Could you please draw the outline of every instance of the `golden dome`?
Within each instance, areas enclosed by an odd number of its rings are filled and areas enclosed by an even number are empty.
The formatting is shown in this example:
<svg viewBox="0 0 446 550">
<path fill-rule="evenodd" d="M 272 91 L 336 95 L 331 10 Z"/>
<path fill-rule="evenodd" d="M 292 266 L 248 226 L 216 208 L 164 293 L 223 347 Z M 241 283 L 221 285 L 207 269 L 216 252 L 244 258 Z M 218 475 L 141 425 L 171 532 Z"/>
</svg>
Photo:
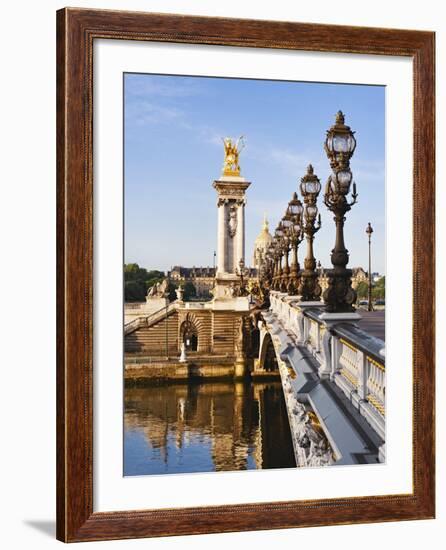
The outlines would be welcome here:
<svg viewBox="0 0 446 550">
<path fill-rule="evenodd" d="M 272 236 L 269 232 L 269 224 L 265 215 L 264 217 L 263 223 L 261 231 L 255 241 L 255 247 L 256 249 L 259 244 L 265 245 L 270 243 L 274 240 Z"/>
</svg>

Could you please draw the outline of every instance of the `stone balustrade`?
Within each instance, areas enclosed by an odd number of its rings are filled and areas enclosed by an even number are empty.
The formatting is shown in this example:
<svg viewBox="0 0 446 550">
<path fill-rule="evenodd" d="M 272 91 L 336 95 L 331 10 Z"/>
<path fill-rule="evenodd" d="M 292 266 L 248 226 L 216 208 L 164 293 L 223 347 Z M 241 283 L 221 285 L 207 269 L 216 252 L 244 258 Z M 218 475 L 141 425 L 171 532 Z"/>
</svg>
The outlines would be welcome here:
<svg viewBox="0 0 446 550">
<path fill-rule="evenodd" d="M 164 301 L 163 307 L 153 310 L 141 308 L 140 310 L 132 309 L 137 312 L 132 315 L 125 311 L 124 332 L 125 335 L 129 334 L 141 328 L 154 324 L 162 319 L 173 311 L 179 308 L 180 304 L 177 300 L 171 303 Z"/>
<path fill-rule="evenodd" d="M 139 310 L 145 306 L 146 302 L 145 301 L 143 302 L 125 302 L 125 308 L 130 310 L 135 309 L 135 310 Z"/>
<path fill-rule="evenodd" d="M 319 366 L 318 374 L 321 379 L 325 379 L 334 384 L 340 389 L 381 438 L 385 439 L 385 369 L 384 342 L 360 329 L 356 323 L 361 317 L 355 314 L 349 319 L 347 315 L 326 314 L 324 304 L 299 302 L 298 297 L 291 297 L 286 294 L 274 291 L 270 295 L 270 312 L 296 344 L 309 351 Z"/>
</svg>

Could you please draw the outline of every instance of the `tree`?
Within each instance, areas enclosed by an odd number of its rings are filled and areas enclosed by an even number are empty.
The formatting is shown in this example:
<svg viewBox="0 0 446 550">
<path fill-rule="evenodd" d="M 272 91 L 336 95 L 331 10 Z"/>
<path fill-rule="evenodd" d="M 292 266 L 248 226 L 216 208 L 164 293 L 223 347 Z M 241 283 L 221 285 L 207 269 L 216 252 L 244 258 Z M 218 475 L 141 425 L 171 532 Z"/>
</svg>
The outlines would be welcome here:
<svg viewBox="0 0 446 550">
<path fill-rule="evenodd" d="M 144 301 L 148 288 L 149 288 L 158 282 L 161 282 L 164 278 L 164 272 L 157 270 L 148 271 L 144 268 L 142 268 L 136 263 L 124 264 L 124 293 L 125 301 Z"/>
<path fill-rule="evenodd" d="M 132 302 L 136 301 L 137 302 L 144 301 L 146 292 L 145 289 L 145 285 L 139 281 L 134 281 L 125 281 L 124 286 L 124 294 L 126 302 Z"/>
<path fill-rule="evenodd" d="M 356 289 L 357 294 L 358 298 L 367 298 L 368 294 L 368 284 L 364 281 L 360 281 Z"/>
<path fill-rule="evenodd" d="M 377 281 L 376 282 L 373 287 L 372 292 L 373 299 L 385 299 L 385 276 L 383 276 Z"/>
<path fill-rule="evenodd" d="M 177 299 L 176 290 L 178 288 L 178 284 L 175 283 L 170 280 L 169 279 L 167 290 L 168 296 L 168 300 L 171 302 L 176 300 Z"/>
<path fill-rule="evenodd" d="M 189 281 L 185 283 L 184 290 L 184 300 L 186 301 L 196 296 L 196 289 L 192 282 Z"/>
</svg>

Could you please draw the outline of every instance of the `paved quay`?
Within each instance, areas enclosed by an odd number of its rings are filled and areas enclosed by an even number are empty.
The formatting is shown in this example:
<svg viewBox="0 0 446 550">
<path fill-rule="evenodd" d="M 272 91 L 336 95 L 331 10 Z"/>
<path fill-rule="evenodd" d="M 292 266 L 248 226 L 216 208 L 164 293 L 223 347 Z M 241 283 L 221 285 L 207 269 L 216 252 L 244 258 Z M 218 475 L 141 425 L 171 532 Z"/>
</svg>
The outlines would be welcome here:
<svg viewBox="0 0 446 550">
<path fill-rule="evenodd" d="M 366 332 L 384 341 L 385 341 L 385 310 L 374 311 L 370 312 L 365 310 L 358 310 L 358 312 L 363 317 L 359 323 L 359 327 Z"/>
</svg>

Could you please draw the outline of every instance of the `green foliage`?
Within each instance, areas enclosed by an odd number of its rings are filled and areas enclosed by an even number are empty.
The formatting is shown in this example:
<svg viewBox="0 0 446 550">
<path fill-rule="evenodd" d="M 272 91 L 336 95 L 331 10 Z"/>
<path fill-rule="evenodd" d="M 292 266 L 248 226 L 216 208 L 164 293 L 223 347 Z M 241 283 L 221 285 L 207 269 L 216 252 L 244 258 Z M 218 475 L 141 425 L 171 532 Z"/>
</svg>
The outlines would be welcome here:
<svg viewBox="0 0 446 550">
<path fill-rule="evenodd" d="M 184 286 L 184 300 L 187 301 L 196 296 L 196 289 L 192 282 L 188 281 Z"/>
<path fill-rule="evenodd" d="M 361 281 L 358 285 L 356 289 L 357 295 L 359 300 L 360 299 L 367 298 L 368 294 L 368 285 L 365 281 Z"/>
<path fill-rule="evenodd" d="M 379 299 L 385 299 L 385 276 L 382 277 L 372 285 L 372 301 Z M 362 280 L 358 285 L 356 289 L 358 299 L 368 299 L 368 283 Z"/>
<path fill-rule="evenodd" d="M 138 281 L 126 281 L 124 284 L 124 293 L 126 302 L 130 302 L 137 301 L 135 302 L 144 301 L 145 293 L 145 285 Z"/>
<path fill-rule="evenodd" d="M 178 287 L 178 284 L 174 283 L 171 281 L 169 281 L 167 289 L 168 294 L 168 298 L 170 302 L 171 302 L 177 299 L 176 292 L 175 292 Z"/>
<path fill-rule="evenodd" d="M 385 299 L 385 276 L 384 276 L 374 283 L 372 290 L 372 295 L 373 299 Z"/>
<path fill-rule="evenodd" d="M 183 301 L 187 301 L 196 296 L 196 289 L 192 282 L 186 282 L 183 288 Z M 176 292 L 175 292 L 179 285 L 169 280 L 168 289 L 168 297 L 169 301 L 173 301 L 177 299 Z"/>
<path fill-rule="evenodd" d="M 156 270 L 147 271 L 145 268 L 141 268 L 138 264 L 134 263 L 124 264 L 124 298 L 126 302 L 139 301 L 144 301 L 148 289 L 156 283 L 161 282 L 164 278 L 164 272 Z"/>
<path fill-rule="evenodd" d="M 126 302 L 144 302 L 148 289 L 157 283 L 161 283 L 165 278 L 164 272 L 157 270 L 152 270 L 148 271 L 144 268 L 140 267 L 137 263 L 124 264 L 124 293 Z M 183 299 L 186 301 L 193 299 L 197 296 L 196 286 L 189 280 L 184 286 Z M 178 288 L 178 284 L 170 280 L 167 289 L 169 302 L 177 299 L 175 290 Z"/>
</svg>

